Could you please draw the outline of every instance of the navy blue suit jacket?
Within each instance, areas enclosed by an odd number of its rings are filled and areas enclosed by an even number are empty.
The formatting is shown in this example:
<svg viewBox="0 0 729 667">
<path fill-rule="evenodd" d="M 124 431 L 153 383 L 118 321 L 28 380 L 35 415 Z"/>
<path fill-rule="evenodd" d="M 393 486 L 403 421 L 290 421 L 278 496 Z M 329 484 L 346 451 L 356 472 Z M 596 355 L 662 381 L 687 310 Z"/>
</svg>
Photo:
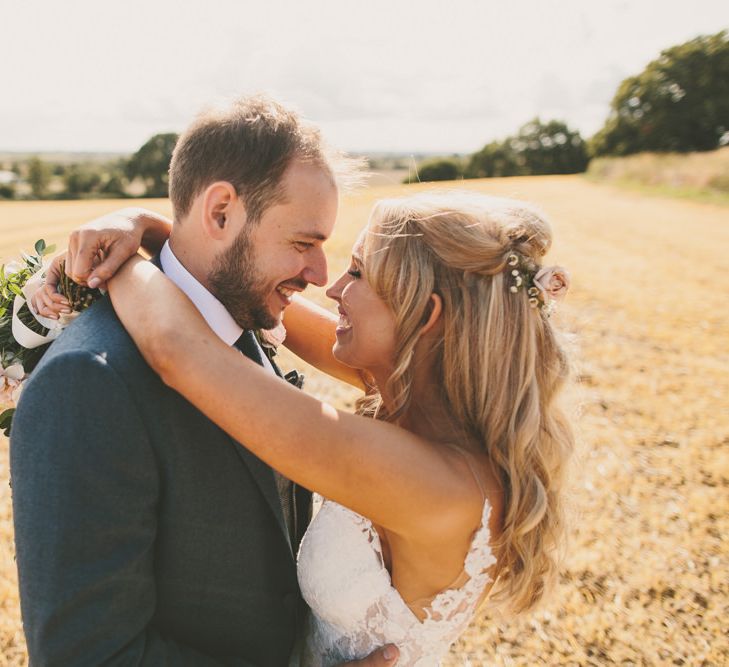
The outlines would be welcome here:
<svg viewBox="0 0 729 667">
<path fill-rule="evenodd" d="M 165 386 L 144 360 L 114 313 L 110 300 L 102 300 L 77 319 L 50 348 L 24 388 L 11 431 L 11 476 L 21 607 L 31 665 L 287 665 L 303 615 L 294 562 L 272 470 L 226 434 L 177 393 Z M 309 516 L 310 493 L 297 489 L 298 516 Z"/>
</svg>

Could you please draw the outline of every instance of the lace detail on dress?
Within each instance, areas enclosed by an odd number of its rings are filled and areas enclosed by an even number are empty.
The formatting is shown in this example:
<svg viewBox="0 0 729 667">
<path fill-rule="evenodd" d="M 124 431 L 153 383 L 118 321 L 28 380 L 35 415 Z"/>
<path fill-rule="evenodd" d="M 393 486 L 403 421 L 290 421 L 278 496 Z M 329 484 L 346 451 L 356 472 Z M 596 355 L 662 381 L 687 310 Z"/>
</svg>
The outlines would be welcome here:
<svg viewBox="0 0 729 667">
<path fill-rule="evenodd" d="M 306 667 L 328 667 L 344 661 L 361 658 L 385 644 L 394 642 L 400 650 L 399 666 L 430 667 L 437 666 L 452 644 L 467 627 L 491 579 L 487 570 L 497 562 L 489 546 L 490 534 L 488 523 L 492 506 L 485 500 L 480 525 L 474 535 L 464 563 L 465 583 L 457 588 L 448 588 L 438 593 L 430 603 L 423 621 L 419 620 L 392 585 L 389 573 L 384 564 L 379 536 L 369 520 L 334 502 L 325 500 L 303 539 L 298 556 L 298 577 L 303 596 L 311 608 L 309 632 L 302 664 Z"/>
</svg>

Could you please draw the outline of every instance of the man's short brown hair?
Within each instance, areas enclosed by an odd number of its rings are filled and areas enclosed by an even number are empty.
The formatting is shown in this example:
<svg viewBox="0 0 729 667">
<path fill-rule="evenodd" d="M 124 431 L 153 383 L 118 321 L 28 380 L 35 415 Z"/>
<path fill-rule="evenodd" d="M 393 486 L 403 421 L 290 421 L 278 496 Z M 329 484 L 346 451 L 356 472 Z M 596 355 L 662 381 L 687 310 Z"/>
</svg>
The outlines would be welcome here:
<svg viewBox="0 0 729 667">
<path fill-rule="evenodd" d="M 266 209 L 282 199 L 281 179 L 292 159 L 300 159 L 318 164 L 335 179 L 330 161 L 332 154 L 328 153 L 318 130 L 301 119 L 297 114 L 264 94 L 238 99 L 228 109 L 204 111 L 180 137 L 174 150 L 170 166 L 169 192 L 176 221 L 189 213 L 193 200 L 209 185 L 217 181 L 226 181 L 233 185 L 246 206 L 247 219 L 253 222 L 258 221 Z"/>
</svg>

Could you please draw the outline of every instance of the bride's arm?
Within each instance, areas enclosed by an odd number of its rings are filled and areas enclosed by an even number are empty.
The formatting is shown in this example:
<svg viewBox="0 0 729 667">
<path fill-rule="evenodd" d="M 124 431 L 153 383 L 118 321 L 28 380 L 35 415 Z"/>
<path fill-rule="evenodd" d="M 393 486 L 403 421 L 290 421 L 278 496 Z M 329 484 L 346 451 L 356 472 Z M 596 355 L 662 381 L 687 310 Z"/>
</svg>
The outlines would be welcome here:
<svg viewBox="0 0 729 667">
<path fill-rule="evenodd" d="M 348 507 L 402 536 L 421 536 L 450 520 L 451 512 L 459 512 L 471 499 L 458 468 L 444 450 L 397 426 L 345 413 L 302 393 L 261 368 L 214 335 L 187 297 L 152 264 L 135 257 L 108 283 L 115 310 L 151 367 L 171 386 L 237 440 L 278 471 L 298 483 Z"/>
<path fill-rule="evenodd" d="M 171 233 L 172 221 L 160 214 L 141 208 L 130 207 L 110 213 L 85 224 L 70 235 L 68 250 L 55 258 L 47 270 L 46 284 L 33 296 L 33 304 L 39 314 L 55 319 L 68 309 L 68 303 L 56 290 L 60 261 L 65 262 L 66 273 L 79 283 L 92 286 L 104 285 L 127 259 L 135 254 L 140 247 L 151 255 L 158 253 Z M 336 378 L 363 389 L 367 387 L 359 372 L 336 361 L 332 354 L 332 347 L 335 341 L 336 317 L 305 298 L 297 296 L 286 312 L 286 347 L 308 363 Z"/>
<path fill-rule="evenodd" d="M 303 297 L 296 295 L 285 311 L 286 338 L 284 344 L 289 350 L 308 363 L 331 376 L 362 389 L 367 389 L 362 375 L 358 370 L 345 365 L 336 360 L 331 351 L 336 340 L 335 332 L 338 320 L 332 313 Z"/>
<path fill-rule="evenodd" d="M 107 214 L 84 224 L 70 234 L 67 250 L 56 255 L 46 269 L 45 284 L 30 298 L 36 313 L 52 319 L 58 319 L 60 314 L 70 312 L 69 303 L 57 290 L 57 284 L 61 274 L 60 265 L 64 264 L 64 272 L 77 283 L 91 287 L 102 287 L 124 262 L 141 248 L 151 255 L 156 254 L 170 235 L 173 222 L 160 214 L 144 209 L 130 207 Z"/>
</svg>

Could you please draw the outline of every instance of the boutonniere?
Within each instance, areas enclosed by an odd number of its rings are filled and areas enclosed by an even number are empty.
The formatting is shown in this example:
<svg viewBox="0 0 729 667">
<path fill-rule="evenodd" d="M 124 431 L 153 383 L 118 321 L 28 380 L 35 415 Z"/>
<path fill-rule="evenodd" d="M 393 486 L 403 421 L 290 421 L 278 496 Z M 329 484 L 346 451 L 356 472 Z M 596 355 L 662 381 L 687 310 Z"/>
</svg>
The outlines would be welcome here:
<svg viewBox="0 0 729 667">
<path fill-rule="evenodd" d="M 45 277 L 44 258 L 54 252 L 56 246 L 46 246 L 45 240 L 39 240 L 34 245 L 35 254 L 21 253 L 21 260 L 11 262 L 0 268 L 0 428 L 5 435 L 9 434 L 13 415 L 23 384 L 42 357 L 50 343 L 58 337 L 65 327 L 103 293 L 99 290 L 78 285 L 67 276 L 61 263 L 58 291 L 66 297 L 71 305 L 72 312 L 55 320 L 41 316 L 32 307 L 31 298 L 44 283 Z"/>
<path fill-rule="evenodd" d="M 277 353 L 277 349 L 284 341 L 286 337 L 286 330 L 282 322 L 279 325 L 272 329 L 266 330 L 261 329 L 255 333 L 259 343 L 270 360 Z"/>
</svg>

